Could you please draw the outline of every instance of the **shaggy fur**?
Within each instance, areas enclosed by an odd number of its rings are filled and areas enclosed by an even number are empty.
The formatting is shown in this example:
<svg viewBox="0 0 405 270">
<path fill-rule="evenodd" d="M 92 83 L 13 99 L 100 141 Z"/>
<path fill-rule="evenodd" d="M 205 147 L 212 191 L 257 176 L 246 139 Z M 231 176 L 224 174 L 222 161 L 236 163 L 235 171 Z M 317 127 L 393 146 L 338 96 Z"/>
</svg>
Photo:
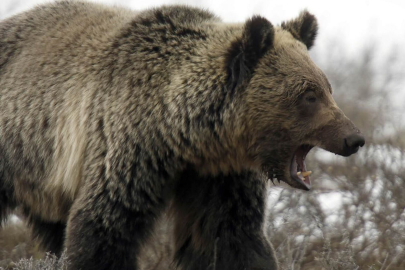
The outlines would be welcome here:
<svg viewBox="0 0 405 270">
<path fill-rule="evenodd" d="M 82 2 L 64 1 L 41 6 L 3 21 L 0 26 L 0 220 L 8 210 L 20 205 L 28 217 L 35 234 L 42 237 L 45 247 L 59 253 L 63 242 L 71 263 L 68 269 L 139 269 L 137 259 L 157 220 L 168 205 L 175 221 L 176 266 L 182 270 L 211 269 L 233 270 L 252 269 L 273 270 L 278 268 L 271 246 L 263 231 L 266 178 L 275 176 L 293 186 L 301 187 L 290 178 L 289 165 L 296 148 L 303 144 L 318 146 L 341 155 L 351 155 L 361 145 L 356 138 L 346 141 L 347 135 L 360 133 L 333 102 L 330 85 L 325 76 L 309 58 L 307 51 L 313 44 L 317 29 L 316 19 L 306 11 L 296 19 L 276 27 L 263 17 L 255 16 L 241 24 L 225 24 L 208 11 L 182 6 L 166 6 L 137 13 L 123 9 Z"/>
</svg>

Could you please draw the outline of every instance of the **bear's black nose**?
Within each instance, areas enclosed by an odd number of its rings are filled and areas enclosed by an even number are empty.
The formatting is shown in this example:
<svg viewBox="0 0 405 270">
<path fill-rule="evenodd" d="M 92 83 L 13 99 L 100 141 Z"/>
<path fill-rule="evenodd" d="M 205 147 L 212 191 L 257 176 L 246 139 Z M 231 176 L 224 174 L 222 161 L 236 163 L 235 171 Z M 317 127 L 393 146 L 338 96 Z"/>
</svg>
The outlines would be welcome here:
<svg viewBox="0 0 405 270">
<path fill-rule="evenodd" d="M 365 138 L 362 135 L 358 134 L 353 134 L 351 135 L 350 135 L 344 139 L 345 152 L 348 156 L 349 155 L 356 153 L 360 147 L 364 146 L 365 142 Z"/>
</svg>

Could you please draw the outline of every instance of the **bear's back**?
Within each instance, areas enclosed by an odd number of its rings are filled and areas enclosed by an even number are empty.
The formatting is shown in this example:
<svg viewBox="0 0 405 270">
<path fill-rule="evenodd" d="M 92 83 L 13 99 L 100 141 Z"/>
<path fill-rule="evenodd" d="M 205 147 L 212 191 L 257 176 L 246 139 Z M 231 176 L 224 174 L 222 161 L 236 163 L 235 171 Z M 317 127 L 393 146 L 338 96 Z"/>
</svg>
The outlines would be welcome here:
<svg viewBox="0 0 405 270">
<path fill-rule="evenodd" d="M 24 54 L 29 55 L 35 54 L 37 57 L 45 54 L 58 53 L 62 50 L 71 50 L 74 46 L 78 47 L 87 43 L 93 44 L 105 41 L 108 35 L 112 35 L 121 28 L 136 15 L 136 12 L 120 8 L 112 8 L 97 4 L 75 1 L 61 1 L 55 3 L 39 6 L 31 10 L 5 20 L 0 23 L 0 75 L 2 68 L 11 63 L 19 56 Z"/>
<path fill-rule="evenodd" d="M 157 123 L 161 123 L 167 115 L 162 113 L 166 106 L 161 102 L 164 97 L 176 97 L 178 93 L 169 93 L 169 86 L 173 81 L 175 71 L 183 68 L 192 56 L 199 58 L 206 54 L 197 50 L 198 45 L 204 48 L 204 41 L 208 40 L 212 31 L 204 25 L 219 22 L 215 16 L 204 10 L 182 6 L 168 6 L 137 12 L 90 3 L 71 1 L 64 1 L 42 6 L 0 22 L 0 145 L 0 164 L 10 164 L 7 174 L 15 175 L 14 188 L 19 191 L 19 199 L 29 205 L 34 205 L 32 211 L 49 220 L 65 220 L 67 211 L 51 207 L 56 202 L 43 200 L 37 203 L 31 203 L 46 193 L 53 199 L 52 194 L 62 194 L 64 204 L 69 206 L 79 190 L 84 155 L 90 139 L 95 140 L 93 123 L 103 120 L 103 131 L 109 132 L 126 123 L 142 123 L 135 136 L 139 140 L 146 140 Z M 118 115 L 119 123 L 113 122 Z"/>
</svg>

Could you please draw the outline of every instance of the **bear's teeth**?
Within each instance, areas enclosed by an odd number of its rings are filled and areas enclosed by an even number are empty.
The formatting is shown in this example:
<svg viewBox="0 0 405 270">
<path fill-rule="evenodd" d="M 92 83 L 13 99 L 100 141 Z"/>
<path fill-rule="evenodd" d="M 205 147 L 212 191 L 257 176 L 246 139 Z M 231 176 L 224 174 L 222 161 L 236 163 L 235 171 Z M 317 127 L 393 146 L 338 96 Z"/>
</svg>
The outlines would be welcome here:
<svg viewBox="0 0 405 270">
<path fill-rule="evenodd" d="M 309 176 L 312 172 L 313 171 L 304 171 L 306 172 L 302 172 L 302 176 L 305 177 Z"/>
<path fill-rule="evenodd" d="M 297 172 L 298 177 L 300 174 L 301 176 L 301 171 Z"/>
</svg>

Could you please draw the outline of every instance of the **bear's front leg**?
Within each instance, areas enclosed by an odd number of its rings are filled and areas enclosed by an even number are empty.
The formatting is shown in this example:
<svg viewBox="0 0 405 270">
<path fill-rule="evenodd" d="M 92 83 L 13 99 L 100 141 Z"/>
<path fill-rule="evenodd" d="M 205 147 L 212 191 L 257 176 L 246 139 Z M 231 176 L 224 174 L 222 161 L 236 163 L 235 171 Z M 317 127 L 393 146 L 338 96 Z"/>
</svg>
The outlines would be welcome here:
<svg viewBox="0 0 405 270">
<path fill-rule="evenodd" d="M 162 194 L 164 178 L 152 170 L 145 170 L 145 173 L 135 173 L 139 167 L 133 167 L 132 176 L 123 178 L 121 170 L 116 178 L 109 179 L 101 177 L 93 181 L 89 180 L 81 194 L 72 207 L 69 217 L 67 228 L 66 248 L 69 263 L 68 270 L 138 270 L 137 259 L 139 252 L 154 226 L 154 222 L 166 204 Z M 137 179 L 136 175 L 142 176 Z"/>
<path fill-rule="evenodd" d="M 176 250 L 176 260 L 180 269 L 185 270 L 274 270 L 278 269 L 273 249 L 264 232 L 266 182 L 255 174 L 250 172 L 228 175 L 221 175 L 214 177 L 199 177 L 196 172 L 191 170 L 183 175 L 176 188 L 175 199 L 173 206 L 176 222 L 175 228 Z"/>
<path fill-rule="evenodd" d="M 100 197 L 98 201 L 89 202 L 86 198 L 82 198 L 79 202 L 75 204 L 68 223 L 66 245 L 69 264 L 68 269 L 75 270 L 83 269 L 90 270 L 94 269 L 107 270 L 119 269 L 132 270 L 136 270 L 136 249 L 139 244 L 133 236 L 133 226 L 136 222 L 138 213 L 134 213 L 126 210 L 119 202 L 115 204 L 110 201 L 104 201 L 105 197 Z M 145 233 L 145 225 L 143 221 L 139 219 L 138 230 L 135 235 L 142 237 Z"/>
</svg>

